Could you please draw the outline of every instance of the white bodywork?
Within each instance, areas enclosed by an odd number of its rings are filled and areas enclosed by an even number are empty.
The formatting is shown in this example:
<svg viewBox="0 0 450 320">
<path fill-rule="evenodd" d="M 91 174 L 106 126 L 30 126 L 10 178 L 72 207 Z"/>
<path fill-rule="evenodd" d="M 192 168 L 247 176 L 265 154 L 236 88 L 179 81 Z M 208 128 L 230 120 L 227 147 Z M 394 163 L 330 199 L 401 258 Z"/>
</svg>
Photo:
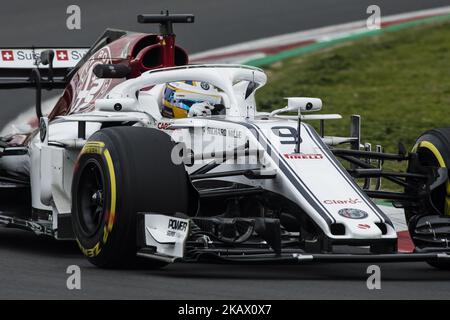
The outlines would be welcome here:
<svg viewBox="0 0 450 320">
<path fill-rule="evenodd" d="M 294 152 L 298 123 L 293 116 L 282 116 L 277 114 L 257 113 L 254 92 L 246 100 L 245 95 L 248 82 L 254 81 L 260 87 L 266 83 L 267 77 L 261 69 L 242 66 L 222 65 L 199 65 L 153 70 L 119 84 L 108 94 L 107 99 L 96 100 L 96 112 L 65 116 L 49 124 L 47 139 L 42 142 L 37 134 L 30 146 L 31 164 L 31 180 L 34 208 L 53 211 L 56 215 L 70 212 L 70 189 L 74 164 L 79 151 L 85 141 L 78 139 L 78 120 L 87 122 L 86 139 L 98 130 L 104 121 L 135 121 L 136 125 L 154 127 L 165 131 L 194 152 L 195 166 L 187 168 L 190 172 L 208 159 L 216 158 L 223 152 L 232 154 L 246 144 L 254 154 L 246 159 L 242 156 L 226 162 L 215 170 L 224 171 L 223 166 L 232 169 L 260 165 L 264 171 L 277 173 L 275 179 L 249 179 L 243 176 L 229 177 L 224 179 L 254 186 L 260 186 L 265 189 L 282 195 L 295 203 L 314 220 L 326 236 L 335 239 L 370 239 L 397 238 L 391 222 L 362 191 L 330 152 L 325 143 L 340 143 L 338 137 L 321 138 L 310 125 L 302 122 L 300 153 Z M 227 115 L 222 116 L 175 119 L 164 119 L 160 112 L 162 84 L 182 80 L 204 81 L 220 89 Z M 332 235 L 330 225 L 338 222 L 345 226 L 345 235 Z M 346 209 L 359 210 L 365 214 L 357 218 L 340 214 Z M 338 115 L 301 116 L 305 119 L 336 119 Z M 304 105 L 304 100 L 292 100 L 287 111 L 295 110 L 292 106 Z M 383 235 L 376 223 L 386 223 L 387 233 Z M 122 111 L 113 111 L 116 103 L 122 103 Z M 139 90 L 154 86 L 149 92 Z M 314 105 L 318 105 L 320 100 L 314 100 Z M 159 236 L 155 232 L 154 239 Z"/>
<path fill-rule="evenodd" d="M 185 243 L 187 239 L 189 231 L 189 220 L 157 214 L 146 214 L 144 218 L 145 232 L 145 243 L 147 246 L 156 248 L 156 253 L 162 255 L 172 257 L 182 258 L 184 254 Z"/>
</svg>

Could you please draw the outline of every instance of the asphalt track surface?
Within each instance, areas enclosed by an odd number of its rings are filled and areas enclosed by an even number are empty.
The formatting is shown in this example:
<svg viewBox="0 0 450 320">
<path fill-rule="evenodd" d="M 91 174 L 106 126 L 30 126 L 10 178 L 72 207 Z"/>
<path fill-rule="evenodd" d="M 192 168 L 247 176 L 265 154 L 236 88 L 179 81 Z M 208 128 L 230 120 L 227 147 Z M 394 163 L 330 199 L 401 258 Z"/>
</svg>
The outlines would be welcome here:
<svg viewBox="0 0 450 320">
<path fill-rule="evenodd" d="M 450 272 L 435 270 L 424 263 L 381 264 L 382 290 L 368 290 L 366 286 L 366 264 L 313 265 L 297 266 L 234 266 L 175 264 L 158 271 L 152 271 L 141 268 L 130 270 L 101 270 L 91 266 L 82 256 L 73 242 L 58 242 L 21 231 L 0 228 L 0 298 L 7 299 L 21 298 L 142 299 L 329 299 L 354 299 L 358 298 L 379 299 L 434 299 L 450 298 Z M 274 35 L 364 19 L 367 6 L 376 3 L 385 15 L 449 5 L 447 0 L 316 0 L 312 1 L 284 0 L 270 1 L 214 0 L 140 1 L 136 0 L 118 1 L 97 0 L 93 1 L 78 0 L 40 1 L 15 0 L 3 3 L 0 13 L 0 47 L 19 46 L 89 46 L 106 27 L 143 31 L 156 31 L 156 27 L 147 25 L 137 25 L 135 16 L 140 13 L 150 13 L 165 9 L 180 13 L 193 13 L 198 17 L 195 25 L 175 26 L 179 43 L 193 53 L 235 43 Z M 33 91 L 0 92 L 0 127 L 14 118 L 33 103 Z M 82 31 L 69 31 L 65 27 L 67 5 L 76 3 L 82 8 Z M 76 264 L 82 268 L 82 290 L 69 291 L 66 287 L 66 267 Z"/>
</svg>

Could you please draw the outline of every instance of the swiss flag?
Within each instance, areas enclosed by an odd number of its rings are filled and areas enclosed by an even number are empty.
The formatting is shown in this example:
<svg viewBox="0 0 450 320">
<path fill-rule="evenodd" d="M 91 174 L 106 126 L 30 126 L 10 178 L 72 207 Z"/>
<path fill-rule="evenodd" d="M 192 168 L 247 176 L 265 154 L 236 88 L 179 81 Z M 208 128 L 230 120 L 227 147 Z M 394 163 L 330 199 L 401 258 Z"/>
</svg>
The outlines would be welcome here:
<svg viewBox="0 0 450 320">
<path fill-rule="evenodd" d="M 56 50 L 56 59 L 59 61 L 67 61 L 69 60 L 68 51 L 66 50 Z"/>
<path fill-rule="evenodd" d="M 2 60 L 5 61 L 14 61 L 14 52 L 11 50 L 2 50 L 1 52 Z"/>
</svg>

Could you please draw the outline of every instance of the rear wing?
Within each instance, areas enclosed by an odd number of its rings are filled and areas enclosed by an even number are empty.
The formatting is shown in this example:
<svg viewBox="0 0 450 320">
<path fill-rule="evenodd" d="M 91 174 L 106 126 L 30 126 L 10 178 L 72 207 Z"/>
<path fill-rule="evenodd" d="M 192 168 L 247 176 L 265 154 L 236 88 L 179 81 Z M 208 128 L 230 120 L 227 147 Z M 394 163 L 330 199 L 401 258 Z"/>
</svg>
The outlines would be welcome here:
<svg viewBox="0 0 450 320">
<path fill-rule="evenodd" d="M 31 75 L 33 69 L 38 68 L 43 78 L 42 83 L 42 88 L 64 88 L 67 81 L 67 76 L 73 68 L 75 68 L 89 50 L 88 48 L 2 48 L 0 51 L 0 89 L 13 89 L 20 88 L 35 87 L 35 83 L 32 79 Z M 46 50 L 53 50 L 54 54 L 52 73 L 53 77 L 53 81 L 46 81 L 49 75 L 49 66 L 41 63 L 40 58 L 41 52 Z"/>
</svg>

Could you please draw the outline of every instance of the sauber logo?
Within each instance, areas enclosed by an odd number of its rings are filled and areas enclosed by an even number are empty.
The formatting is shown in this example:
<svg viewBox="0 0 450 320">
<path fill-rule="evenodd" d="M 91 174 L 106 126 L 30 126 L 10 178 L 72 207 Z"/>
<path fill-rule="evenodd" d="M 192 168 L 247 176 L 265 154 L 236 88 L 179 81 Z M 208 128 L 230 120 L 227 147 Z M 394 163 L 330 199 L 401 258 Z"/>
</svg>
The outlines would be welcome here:
<svg viewBox="0 0 450 320">
<path fill-rule="evenodd" d="M 187 227 L 188 224 L 186 222 L 174 219 L 170 219 L 168 224 L 168 228 L 173 230 L 180 231 L 186 231 Z"/>
<path fill-rule="evenodd" d="M 3 62 L 4 61 L 14 61 L 14 52 L 11 50 L 2 50 L 1 52 Z"/>
<path fill-rule="evenodd" d="M 358 224 L 357 227 L 361 229 L 370 229 L 370 225 L 366 224 Z"/>
<path fill-rule="evenodd" d="M 323 202 L 326 204 L 355 204 L 363 202 L 360 199 L 356 198 L 353 199 L 351 198 L 344 200 L 324 200 Z"/>
<path fill-rule="evenodd" d="M 284 157 L 288 159 L 323 159 L 323 155 L 321 154 L 284 154 Z"/>
<path fill-rule="evenodd" d="M 69 59 L 68 51 L 66 50 L 56 50 L 55 55 L 56 55 L 56 59 L 59 61 L 68 61 Z"/>
</svg>

